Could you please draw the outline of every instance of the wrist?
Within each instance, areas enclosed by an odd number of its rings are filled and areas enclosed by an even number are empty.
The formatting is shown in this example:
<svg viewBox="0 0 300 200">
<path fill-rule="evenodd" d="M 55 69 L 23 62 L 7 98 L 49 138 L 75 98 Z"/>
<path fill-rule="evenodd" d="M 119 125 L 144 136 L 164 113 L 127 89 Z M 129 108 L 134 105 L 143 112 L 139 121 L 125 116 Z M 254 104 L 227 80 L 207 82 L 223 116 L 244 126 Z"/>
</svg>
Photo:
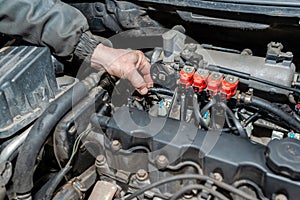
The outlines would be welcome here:
<svg viewBox="0 0 300 200">
<path fill-rule="evenodd" d="M 78 59 L 82 61 L 91 56 L 91 55 L 96 47 L 100 42 L 100 37 L 95 36 L 89 31 L 85 31 L 87 32 L 83 32 L 75 49 L 74 54 L 77 58 Z"/>
<path fill-rule="evenodd" d="M 101 68 L 103 67 L 107 69 L 108 65 L 109 67 L 109 62 L 111 62 L 110 58 L 111 48 L 106 46 L 101 43 L 102 44 L 98 44 L 94 50 L 91 57 L 91 66 L 97 69 Z"/>
</svg>

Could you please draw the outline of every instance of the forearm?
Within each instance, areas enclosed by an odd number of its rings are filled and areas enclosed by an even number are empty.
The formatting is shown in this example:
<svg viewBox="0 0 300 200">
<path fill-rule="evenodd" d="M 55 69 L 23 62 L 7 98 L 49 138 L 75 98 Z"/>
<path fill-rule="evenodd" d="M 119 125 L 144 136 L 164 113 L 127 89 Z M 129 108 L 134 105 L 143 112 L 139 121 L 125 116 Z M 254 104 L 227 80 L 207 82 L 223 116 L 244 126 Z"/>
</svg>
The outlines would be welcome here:
<svg viewBox="0 0 300 200">
<path fill-rule="evenodd" d="M 33 44 L 45 46 L 49 47 L 55 55 L 63 57 L 69 56 L 73 54 L 80 40 L 80 38 L 84 32 L 88 31 L 88 24 L 86 18 L 76 9 L 58 0 L 0 0 L 0 32 L 10 35 L 17 36 Z"/>
</svg>

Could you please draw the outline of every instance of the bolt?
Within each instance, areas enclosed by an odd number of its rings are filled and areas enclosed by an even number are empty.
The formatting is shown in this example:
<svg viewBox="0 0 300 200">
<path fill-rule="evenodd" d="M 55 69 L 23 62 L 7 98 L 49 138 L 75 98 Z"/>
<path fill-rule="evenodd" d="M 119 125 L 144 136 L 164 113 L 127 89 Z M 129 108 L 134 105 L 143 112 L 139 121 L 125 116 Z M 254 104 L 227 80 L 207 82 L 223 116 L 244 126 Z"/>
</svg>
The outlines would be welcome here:
<svg viewBox="0 0 300 200">
<path fill-rule="evenodd" d="M 162 155 L 159 155 L 157 161 L 157 163 L 158 167 L 165 168 L 168 164 L 169 162 L 166 156 Z"/>
<path fill-rule="evenodd" d="M 190 52 L 190 50 L 186 48 L 187 49 L 184 49 L 183 53 L 185 54 L 189 54 Z"/>
<path fill-rule="evenodd" d="M 253 55 L 253 53 L 251 49 L 244 49 L 241 53 L 241 55 Z"/>
<path fill-rule="evenodd" d="M 196 48 L 197 50 L 197 45 L 193 43 L 191 43 L 187 45 L 187 47 L 190 51 L 195 52 Z"/>
<path fill-rule="evenodd" d="M 215 180 L 220 181 L 224 180 L 223 179 L 222 175 L 220 173 L 216 172 L 213 174 Z"/>
<path fill-rule="evenodd" d="M 104 165 L 106 163 L 106 159 L 104 155 L 101 154 L 97 156 L 96 159 L 96 164 L 95 162 L 96 167 Z"/>
<path fill-rule="evenodd" d="M 275 196 L 275 200 L 288 200 L 287 196 L 283 194 L 278 194 Z"/>
<path fill-rule="evenodd" d="M 140 181 L 143 181 L 147 179 L 148 177 L 148 173 L 143 169 L 139 169 L 136 174 L 136 178 Z"/>
<path fill-rule="evenodd" d="M 220 74 L 216 73 L 215 73 L 211 76 L 215 79 L 220 79 Z"/>
<path fill-rule="evenodd" d="M 291 52 L 286 52 L 286 55 L 289 57 L 293 57 L 293 53 Z"/>
<path fill-rule="evenodd" d="M 117 140 L 114 140 L 112 143 L 113 146 L 117 146 L 121 143 Z"/>
<path fill-rule="evenodd" d="M 166 161 L 167 159 L 164 155 L 160 155 L 158 158 L 158 162 L 162 163 Z"/>
<path fill-rule="evenodd" d="M 185 67 L 184 70 L 185 72 L 189 73 L 193 71 L 193 68 L 191 67 Z"/>
<path fill-rule="evenodd" d="M 280 43 L 276 42 L 271 42 L 271 46 L 276 48 L 277 47 L 281 46 L 280 45 Z"/>
<path fill-rule="evenodd" d="M 75 124 L 73 124 L 68 130 L 69 134 L 73 135 L 74 133 L 75 135 L 76 129 Z"/>
<path fill-rule="evenodd" d="M 113 140 L 111 146 L 112 150 L 115 151 L 119 151 L 121 148 L 121 142 L 120 144 L 119 140 Z"/>
<path fill-rule="evenodd" d="M 235 77 L 233 76 L 227 76 L 226 79 L 227 82 L 231 83 L 235 83 L 237 81 Z"/>
</svg>

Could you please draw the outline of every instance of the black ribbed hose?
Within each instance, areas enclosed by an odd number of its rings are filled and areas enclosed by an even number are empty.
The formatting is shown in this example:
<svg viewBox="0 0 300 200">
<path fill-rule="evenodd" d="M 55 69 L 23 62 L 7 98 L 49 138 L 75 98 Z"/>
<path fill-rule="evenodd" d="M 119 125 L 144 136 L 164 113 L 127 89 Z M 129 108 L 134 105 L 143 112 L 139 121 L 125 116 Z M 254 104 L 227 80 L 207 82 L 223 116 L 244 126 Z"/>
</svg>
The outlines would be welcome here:
<svg viewBox="0 0 300 200">
<path fill-rule="evenodd" d="M 82 81 L 78 82 L 73 88 L 69 90 L 60 97 L 53 102 L 51 104 L 44 112 L 35 123 L 24 143 L 19 153 L 16 164 L 13 180 L 13 185 L 14 191 L 18 194 L 29 194 L 33 186 L 33 180 L 34 168 L 36 161 L 37 156 L 50 133 L 57 123 L 72 106 L 78 102 L 84 97 L 88 94 L 89 90 L 97 85 L 103 73 L 104 72 L 100 72 L 96 74 L 94 73 L 92 74 Z"/>
<path fill-rule="evenodd" d="M 274 105 L 270 102 L 266 100 L 262 99 L 258 97 L 252 96 L 250 100 L 250 102 L 245 102 L 245 95 L 242 95 L 241 97 L 241 101 L 252 105 L 256 107 L 260 108 L 273 114 L 281 118 L 289 127 L 295 131 L 299 132 L 300 130 L 300 123 L 294 118 L 287 113 L 285 112 L 275 105 Z"/>
</svg>

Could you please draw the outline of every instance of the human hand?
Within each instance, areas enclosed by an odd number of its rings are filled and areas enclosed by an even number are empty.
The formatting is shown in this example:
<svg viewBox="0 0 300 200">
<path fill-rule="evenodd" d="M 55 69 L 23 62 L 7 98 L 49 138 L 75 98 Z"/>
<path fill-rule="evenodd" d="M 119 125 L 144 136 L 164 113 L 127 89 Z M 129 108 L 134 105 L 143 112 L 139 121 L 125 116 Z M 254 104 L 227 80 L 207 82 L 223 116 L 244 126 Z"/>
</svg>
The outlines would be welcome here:
<svg viewBox="0 0 300 200">
<path fill-rule="evenodd" d="M 153 87 L 153 81 L 150 74 L 150 64 L 147 60 L 143 53 L 143 52 L 135 50 L 114 49 L 114 48 L 107 47 L 101 44 L 99 44 L 95 49 L 91 58 L 91 66 L 99 70 L 102 66 L 106 69 L 109 74 L 119 77 L 119 78 L 128 79 L 131 83 L 136 89 L 139 93 L 144 95 L 148 93 L 148 87 Z"/>
</svg>

